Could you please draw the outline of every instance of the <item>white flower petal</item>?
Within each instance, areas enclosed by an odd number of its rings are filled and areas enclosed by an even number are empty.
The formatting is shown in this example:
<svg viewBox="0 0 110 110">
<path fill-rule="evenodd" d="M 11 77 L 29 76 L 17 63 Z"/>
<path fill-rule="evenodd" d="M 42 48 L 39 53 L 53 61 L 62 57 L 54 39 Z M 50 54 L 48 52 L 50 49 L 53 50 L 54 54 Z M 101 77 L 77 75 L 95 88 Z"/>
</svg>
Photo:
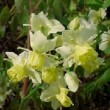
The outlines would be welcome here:
<svg viewBox="0 0 110 110">
<path fill-rule="evenodd" d="M 28 75 L 31 80 L 32 80 L 33 84 L 41 83 L 41 78 L 39 72 L 36 71 L 32 69 L 28 70 L 30 71 Z"/>
<path fill-rule="evenodd" d="M 70 91 L 75 92 L 77 91 L 79 84 L 79 80 L 76 74 L 74 73 L 66 73 L 65 76 L 65 80 L 67 85 L 70 90 Z"/>
<path fill-rule="evenodd" d="M 51 86 L 45 90 L 41 93 L 40 99 L 43 101 L 48 102 L 52 101 L 55 96 L 55 95 L 59 93 L 59 89 L 55 86 Z"/>
<path fill-rule="evenodd" d="M 33 34 L 34 33 L 30 32 L 30 44 L 33 50 L 35 51 L 44 52 L 44 47 L 47 39 L 46 36 L 45 36 L 40 32 L 42 31 L 37 31 Z"/>
<path fill-rule="evenodd" d="M 55 37 L 54 39 L 46 40 L 45 49 L 46 52 L 50 51 L 55 49 L 56 45 L 57 38 Z"/>
<path fill-rule="evenodd" d="M 52 108 L 55 110 L 56 110 L 61 106 L 60 102 L 56 99 L 53 99 L 51 103 Z"/>
<path fill-rule="evenodd" d="M 13 63 L 17 61 L 18 57 L 18 55 L 13 52 L 6 52 L 6 54 L 8 57 Z"/>
<path fill-rule="evenodd" d="M 62 46 L 57 48 L 56 50 L 60 55 L 61 53 L 61 56 L 65 58 L 66 57 L 67 57 L 73 53 L 73 48 L 75 48 L 70 45 L 64 45 Z"/>
<path fill-rule="evenodd" d="M 53 19 L 51 21 L 50 19 L 51 24 L 51 28 L 49 32 L 49 35 L 51 33 L 55 33 L 64 31 L 65 30 L 64 26 L 58 21 Z"/>
</svg>

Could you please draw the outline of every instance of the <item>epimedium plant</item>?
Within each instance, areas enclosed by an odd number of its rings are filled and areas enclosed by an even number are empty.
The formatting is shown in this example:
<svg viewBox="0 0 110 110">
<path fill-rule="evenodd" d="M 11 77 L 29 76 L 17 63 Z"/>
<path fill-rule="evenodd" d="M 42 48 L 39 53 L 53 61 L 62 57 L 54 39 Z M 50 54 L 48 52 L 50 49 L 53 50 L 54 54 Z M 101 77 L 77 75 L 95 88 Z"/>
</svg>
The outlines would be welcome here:
<svg viewBox="0 0 110 110">
<path fill-rule="evenodd" d="M 79 90 L 78 89 L 81 83 L 79 76 L 76 71 L 79 66 L 81 66 L 83 70 L 84 71 L 80 71 L 80 75 L 82 73 L 85 78 L 89 77 L 96 71 L 104 64 L 103 58 L 99 57 L 98 53 L 95 48 L 99 34 L 99 32 L 101 37 L 100 41 L 99 46 L 98 44 L 100 50 L 106 53 L 109 53 L 109 29 L 108 27 L 107 32 L 101 32 L 97 28 L 100 23 L 103 19 L 105 19 L 106 14 L 105 9 L 101 8 L 97 11 L 90 9 L 87 19 L 78 16 L 72 19 L 66 28 L 57 20 L 55 19 L 48 19 L 48 13 L 46 14 L 42 13 L 44 12 L 37 13 L 39 14 L 32 13 L 30 19 L 30 23 L 28 24 L 24 24 L 22 25 L 27 26 L 30 28 L 29 32 L 31 49 L 29 49 L 22 47 L 18 47 L 18 49 L 20 49 L 24 52 L 21 52 L 18 56 L 16 53 L 12 52 L 6 52 L 7 57 L 8 55 L 8 60 L 12 62 L 13 66 L 12 67 L 8 69 L 7 74 L 8 74 L 10 78 L 10 82 L 17 83 L 24 80 L 23 79 L 27 77 L 32 81 L 33 87 L 39 87 L 40 84 L 45 85 L 43 88 L 39 88 L 41 89 L 40 93 L 40 97 L 41 101 L 47 102 L 51 102 L 51 104 L 52 108 L 56 110 L 57 109 L 61 107 L 61 106 L 66 107 L 74 106 L 74 101 L 69 97 L 69 93 L 74 93 Z"/>
</svg>

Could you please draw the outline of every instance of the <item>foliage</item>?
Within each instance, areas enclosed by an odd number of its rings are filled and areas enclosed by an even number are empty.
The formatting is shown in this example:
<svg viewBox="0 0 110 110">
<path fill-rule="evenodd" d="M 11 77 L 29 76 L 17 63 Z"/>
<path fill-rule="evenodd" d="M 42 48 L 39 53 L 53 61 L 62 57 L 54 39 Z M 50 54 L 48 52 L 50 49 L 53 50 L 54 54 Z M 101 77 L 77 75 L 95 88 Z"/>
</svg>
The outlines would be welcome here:
<svg viewBox="0 0 110 110">
<path fill-rule="evenodd" d="M 22 110 L 40 110 L 47 109 L 51 110 L 55 109 L 62 110 L 68 109 L 69 110 L 83 110 L 87 109 L 91 110 L 104 107 L 102 108 L 108 109 L 109 105 L 108 103 L 109 97 L 110 77 L 109 72 L 110 74 L 110 51 L 109 47 L 110 43 L 110 27 L 109 14 L 110 0 L 31 0 L 12 0 L 0 0 L 0 63 L 0 108 L 4 110 L 13 110 L 17 109 Z M 26 84 L 28 85 L 24 91 L 24 89 L 26 78 L 28 78 Z"/>
</svg>

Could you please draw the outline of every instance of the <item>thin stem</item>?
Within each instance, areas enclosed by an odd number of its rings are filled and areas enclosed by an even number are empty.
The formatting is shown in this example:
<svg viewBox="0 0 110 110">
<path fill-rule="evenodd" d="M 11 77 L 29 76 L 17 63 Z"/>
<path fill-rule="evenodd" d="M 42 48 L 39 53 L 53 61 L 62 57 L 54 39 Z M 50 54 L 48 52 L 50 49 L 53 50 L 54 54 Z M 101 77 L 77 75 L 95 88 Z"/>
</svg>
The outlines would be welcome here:
<svg viewBox="0 0 110 110">
<path fill-rule="evenodd" d="M 17 110 L 22 110 L 23 105 L 27 99 L 29 99 L 37 90 L 40 86 L 43 86 L 40 84 L 38 85 L 32 90 L 31 91 L 29 94 L 21 99 L 21 104 L 20 102 L 19 109 Z"/>
<path fill-rule="evenodd" d="M 23 83 L 23 96 L 26 96 L 28 87 L 28 78 L 26 78 L 28 77 L 24 78 Z"/>
<path fill-rule="evenodd" d="M 42 1 L 43 0 L 39 0 L 37 4 L 35 6 L 31 12 L 33 12 L 31 13 L 35 12 Z"/>
<path fill-rule="evenodd" d="M 23 84 L 23 96 L 26 96 L 27 95 L 28 85 L 28 77 L 26 77 L 25 79 L 24 77 Z M 27 39 L 27 49 L 30 49 L 30 36 L 28 32 Z M 31 0 L 29 0 L 29 6 L 30 4 L 29 12 L 29 16 L 31 13 Z M 29 29 L 30 31 L 30 26 Z M 30 23 L 30 22 L 29 21 L 29 23 Z"/>
<path fill-rule="evenodd" d="M 61 0 L 61 2 L 65 10 L 69 15 L 70 13 L 64 2 L 64 0 Z"/>
</svg>

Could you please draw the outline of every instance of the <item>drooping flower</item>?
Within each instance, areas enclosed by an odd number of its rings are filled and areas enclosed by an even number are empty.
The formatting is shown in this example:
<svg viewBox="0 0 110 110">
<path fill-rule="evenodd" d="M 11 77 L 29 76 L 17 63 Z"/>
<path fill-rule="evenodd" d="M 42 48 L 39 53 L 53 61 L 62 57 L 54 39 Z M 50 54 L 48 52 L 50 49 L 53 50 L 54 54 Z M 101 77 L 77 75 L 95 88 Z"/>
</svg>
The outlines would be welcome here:
<svg viewBox="0 0 110 110">
<path fill-rule="evenodd" d="M 49 20 L 43 12 L 41 12 L 37 15 L 36 16 L 33 12 L 31 15 L 31 21 L 30 19 L 31 26 L 31 30 L 35 32 L 39 30 L 40 31 L 45 35 L 47 36 L 48 35 L 51 33 L 63 32 L 62 31 L 64 30 L 64 26 L 58 21 L 54 19 Z"/>
<path fill-rule="evenodd" d="M 71 67 L 74 63 L 76 68 L 79 64 L 80 65 L 84 68 L 86 72 L 90 72 L 90 73 L 97 69 L 99 66 L 98 60 L 98 56 L 97 52 L 90 46 L 94 43 L 94 40 L 96 36 L 96 26 L 91 24 L 88 22 L 81 20 L 83 21 L 81 25 L 80 23 L 80 27 L 76 30 L 73 29 L 67 30 L 64 31 L 62 36 L 63 42 L 62 46 L 58 47 L 56 50 L 57 52 L 61 54 L 61 56 L 65 59 L 63 65 L 63 66 L 70 67 Z M 92 59 L 93 58 L 95 59 Z"/>
<path fill-rule="evenodd" d="M 79 46 L 80 45 L 75 46 L 75 49 L 73 55 L 74 61 L 76 64 L 77 65 L 81 65 L 86 71 L 91 73 L 92 72 L 98 68 L 99 67 L 98 58 L 98 54 L 92 47 L 87 44 L 86 44 Z"/>
<path fill-rule="evenodd" d="M 56 97 L 64 107 L 69 107 L 74 104 L 72 102 L 71 99 L 66 95 L 68 94 L 68 90 L 64 88 L 60 88 L 60 93 L 56 95 Z"/>
<path fill-rule="evenodd" d="M 46 36 L 40 31 L 35 31 L 37 32 L 33 33 L 30 31 L 30 44 L 33 50 L 33 51 L 37 51 L 41 53 L 47 52 L 55 49 L 57 38 L 50 39 L 48 40 Z"/>
<path fill-rule="evenodd" d="M 84 45 L 68 46 L 68 44 L 66 48 L 66 46 L 63 46 L 59 48 L 58 49 L 57 51 L 65 58 L 66 58 L 64 62 L 64 66 L 68 66 L 71 67 L 73 63 L 74 64 L 75 62 L 75 67 L 78 67 L 76 66 L 81 65 L 85 70 L 85 71 L 90 73 L 97 69 L 99 66 L 98 57 L 98 53 L 88 44 L 82 44 Z M 69 51 L 65 51 L 65 53 L 63 52 L 65 49 L 65 48 L 69 49 L 68 48 L 72 51 L 67 50 Z"/>
<path fill-rule="evenodd" d="M 106 15 L 106 13 L 105 9 L 101 8 L 97 11 L 93 10 L 90 10 L 88 17 L 89 15 L 89 21 L 94 24 L 98 24 L 102 18 L 103 20 Z"/>
<path fill-rule="evenodd" d="M 7 72 L 7 73 L 13 82 L 17 82 L 21 81 L 24 77 L 27 77 L 27 68 L 23 65 L 15 65 L 11 67 Z"/>
<path fill-rule="evenodd" d="M 62 32 L 62 35 L 63 45 L 68 44 L 77 45 L 86 44 L 84 43 L 89 43 L 90 45 L 93 44 L 93 41 L 96 36 L 97 31 L 96 26 L 92 25 L 88 23 L 89 24 L 85 24 L 88 26 L 79 26 L 82 27 L 76 30 L 66 30 Z"/>
<path fill-rule="evenodd" d="M 50 67 L 52 68 L 44 68 L 42 71 L 42 80 L 45 82 L 50 84 L 51 83 L 55 81 L 57 77 L 58 73 L 57 69 L 54 67 Z"/>
<path fill-rule="evenodd" d="M 28 62 L 27 61 L 28 65 L 36 70 L 41 70 L 44 64 L 45 56 L 42 54 L 38 52 L 32 51 L 30 53 L 29 51 Z"/>
<path fill-rule="evenodd" d="M 29 52 L 25 51 L 23 52 L 18 55 L 13 52 L 6 52 L 6 56 L 7 55 L 9 59 L 14 65 L 19 64 L 25 65 L 27 63 L 28 53 Z"/>
<path fill-rule="evenodd" d="M 61 104 L 57 98 L 56 100 L 56 95 L 59 94 L 60 94 L 60 88 L 66 88 L 66 84 L 64 78 L 63 71 L 62 73 L 61 68 L 59 72 L 58 72 L 56 80 L 55 80 L 51 83 L 49 83 L 49 87 L 46 89 L 42 91 L 40 98 L 41 100 L 47 102 L 51 102 L 52 108 L 56 110 L 57 109 L 61 106 Z"/>
<path fill-rule="evenodd" d="M 6 52 L 7 55 L 13 64 L 13 65 L 10 69 L 9 68 L 7 72 L 12 82 L 17 82 L 21 81 L 24 77 L 29 77 L 32 81 L 34 84 L 39 83 L 41 83 L 41 79 L 39 73 L 32 68 L 34 66 L 30 67 L 32 66 L 29 66 L 29 62 L 32 64 L 32 63 L 35 64 L 31 61 L 33 60 L 31 58 L 30 61 L 29 60 L 29 53 L 31 53 L 31 51 L 28 52 L 26 51 L 22 52 L 21 54 L 17 55 L 15 53 L 11 52 Z"/>
</svg>

